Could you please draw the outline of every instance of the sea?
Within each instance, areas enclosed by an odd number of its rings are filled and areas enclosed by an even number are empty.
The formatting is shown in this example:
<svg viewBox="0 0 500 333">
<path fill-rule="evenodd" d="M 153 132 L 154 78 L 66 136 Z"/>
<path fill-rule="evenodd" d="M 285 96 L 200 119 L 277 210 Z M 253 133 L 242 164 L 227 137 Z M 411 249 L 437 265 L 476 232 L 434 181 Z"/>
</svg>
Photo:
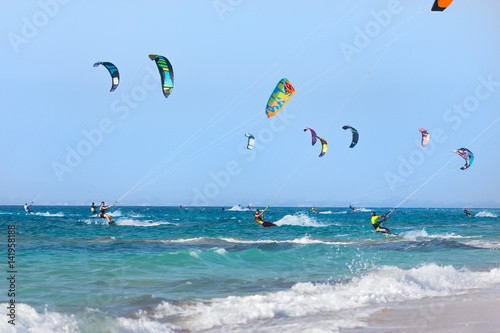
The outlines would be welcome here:
<svg viewBox="0 0 500 333">
<path fill-rule="evenodd" d="M 249 209 L 236 205 L 232 207 L 112 207 L 108 210 L 117 226 L 109 226 L 105 220 L 92 215 L 89 206 L 33 206 L 34 214 L 26 215 L 22 206 L 0 206 L 1 266 L 0 301 L 3 314 L 0 320 L 0 332 L 351 332 L 371 332 L 373 317 L 388 309 L 396 309 L 412 301 L 458 297 L 500 289 L 500 209 L 471 209 L 472 217 L 467 217 L 461 209 L 398 209 L 384 224 L 397 236 L 373 232 L 370 219 L 371 210 L 383 215 L 390 209 L 369 207 L 356 209 L 316 207 L 318 214 L 310 208 L 270 207 L 264 217 L 278 226 L 265 228 L 256 224 Z M 417 320 L 426 315 L 417 313 L 407 318 L 409 327 Z M 427 315 L 439 315 L 440 309 L 429 307 Z"/>
</svg>

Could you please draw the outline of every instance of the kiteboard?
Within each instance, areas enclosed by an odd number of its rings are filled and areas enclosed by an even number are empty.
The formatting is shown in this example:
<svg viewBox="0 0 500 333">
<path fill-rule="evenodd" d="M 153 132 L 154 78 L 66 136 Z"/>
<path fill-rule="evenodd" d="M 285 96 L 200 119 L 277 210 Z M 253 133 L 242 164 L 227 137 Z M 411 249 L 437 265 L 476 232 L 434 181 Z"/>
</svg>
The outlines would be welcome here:
<svg viewBox="0 0 500 333">
<path fill-rule="evenodd" d="M 115 221 L 112 220 L 107 223 L 111 226 L 116 226 L 116 225 Z"/>
<path fill-rule="evenodd" d="M 277 226 L 277 225 L 271 222 L 267 221 L 263 221 L 262 226 L 265 227 Z"/>
</svg>

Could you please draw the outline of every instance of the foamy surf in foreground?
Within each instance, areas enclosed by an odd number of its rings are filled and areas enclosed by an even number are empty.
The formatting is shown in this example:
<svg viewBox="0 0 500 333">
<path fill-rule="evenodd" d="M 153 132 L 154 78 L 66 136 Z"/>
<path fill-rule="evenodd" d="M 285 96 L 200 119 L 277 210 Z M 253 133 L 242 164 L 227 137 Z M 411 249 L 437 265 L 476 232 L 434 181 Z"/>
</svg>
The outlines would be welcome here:
<svg viewBox="0 0 500 333">
<path fill-rule="evenodd" d="M 199 302 L 185 306 L 178 306 L 165 302 L 161 304 L 151 313 L 139 313 L 144 317 L 159 319 L 175 316 L 181 320 L 175 322 L 183 329 L 196 331 L 223 327 L 228 330 L 259 325 L 263 321 L 275 320 L 276 323 L 267 322 L 268 327 L 280 326 L 280 318 L 299 317 L 306 321 L 312 316 L 327 317 L 334 312 L 350 310 L 353 315 L 350 319 L 340 318 L 335 326 L 348 328 L 364 326 L 359 320 L 372 312 L 367 306 L 430 297 L 456 295 L 471 289 L 491 287 L 500 283 L 500 269 L 494 269 L 488 272 L 472 272 L 465 270 L 458 270 L 450 266 L 439 266 L 433 263 L 413 269 L 405 270 L 392 266 L 387 266 L 359 278 L 354 278 L 350 282 L 337 284 L 325 283 L 297 283 L 289 290 L 273 293 L 239 297 L 231 297 L 220 299 L 214 299 L 207 303 Z M 317 322 L 309 322 L 310 328 L 326 329 L 326 327 L 317 327 Z"/>
<path fill-rule="evenodd" d="M 24 304 L 18 304 L 18 316 L 16 327 L 18 331 L 37 332 L 88 332 L 93 331 L 134 332 L 171 332 L 213 330 L 220 329 L 227 331 L 255 331 L 272 329 L 274 331 L 303 332 L 305 327 L 318 332 L 334 332 L 344 328 L 365 327 L 363 320 L 373 312 L 375 307 L 382 304 L 389 308 L 401 302 L 426 298 L 459 295 L 475 289 L 500 288 L 500 269 L 496 268 L 485 272 L 472 272 L 467 270 L 433 264 L 428 264 L 419 267 L 405 270 L 394 266 L 383 266 L 372 272 L 360 277 L 354 278 L 347 282 L 297 283 L 288 290 L 245 296 L 233 296 L 202 301 L 174 304 L 165 300 L 151 310 L 145 309 L 140 310 L 130 317 L 111 317 L 99 309 L 87 308 L 83 314 L 70 315 L 53 311 L 38 312 L 33 308 Z M 16 332 L 3 320 L 0 326 L 2 332 Z M 225 250 L 215 249 L 215 253 L 224 254 Z M 196 257 L 198 253 L 194 250 L 191 255 Z M 2 307 L 8 306 L 3 302 Z"/>
</svg>

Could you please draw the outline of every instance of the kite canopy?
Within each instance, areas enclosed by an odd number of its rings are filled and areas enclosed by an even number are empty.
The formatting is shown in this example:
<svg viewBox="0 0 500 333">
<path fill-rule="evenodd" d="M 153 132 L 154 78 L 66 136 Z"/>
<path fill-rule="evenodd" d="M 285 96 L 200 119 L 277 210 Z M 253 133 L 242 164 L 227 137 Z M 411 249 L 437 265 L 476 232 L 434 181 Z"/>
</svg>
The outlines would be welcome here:
<svg viewBox="0 0 500 333">
<path fill-rule="evenodd" d="M 286 78 L 282 78 L 277 84 L 268 101 L 266 107 L 266 114 L 268 118 L 272 117 L 282 109 L 288 101 L 294 94 L 295 90 L 291 84 Z"/>
<path fill-rule="evenodd" d="M 100 65 L 102 65 L 107 68 L 111 76 L 112 80 L 112 86 L 110 92 L 113 92 L 117 87 L 119 83 L 119 73 L 117 67 L 113 64 L 109 62 L 96 62 L 93 66 L 93 67 L 97 67 Z"/>
<path fill-rule="evenodd" d="M 451 4 L 453 0 L 435 0 L 432 9 L 432 11 L 443 11 Z"/>
<path fill-rule="evenodd" d="M 430 134 L 423 128 L 419 128 L 419 130 L 422 134 L 422 141 L 421 143 L 424 148 L 427 144 L 428 144 L 430 136 Z"/>
<path fill-rule="evenodd" d="M 247 149 L 251 150 L 253 148 L 255 141 L 255 137 L 252 135 L 248 133 L 246 133 L 245 136 L 248 137 Z"/>
<path fill-rule="evenodd" d="M 327 149 L 327 144 L 326 140 L 322 139 L 324 138 L 318 137 L 316 138 L 319 139 L 321 141 L 322 145 L 322 150 L 320 155 L 318 156 L 321 157 L 326 153 Z"/>
<path fill-rule="evenodd" d="M 149 54 L 150 59 L 156 62 L 157 67 L 161 77 L 161 81 L 163 89 L 163 93 L 166 98 L 171 94 L 174 84 L 174 75 L 172 66 L 168 60 L 168 59 L 163 56 L 154 54 Z"/>
<path fill-rule="evenodd" d="M 350 129 L 352 133 L 352 141 L 349 147 L 349 148 L 353 148 L 357 143 L 359 139 L 359 135 L 358 131 L 354 128 L 350 126 L 346 125 L 345 125 L 341 128 L 345 130 Z"/>
<path fill-rule="evenodd" d="M 472 152 L 466 148 L 461 148 L 459 149 L 451 151 L 461 156 L 465 160 L 466 164 L 462 167 L 459 169 L 464 170 L 468 168 L 472 165 L 474 158 L 474 156 Z"/>
<path fill-rule="evenodd" d="M 313 129 L 309 128 L 305 128 L 304 131 L 304 132 L 308 130 L 310 131 L 312 139 L 312 145 L 316 145 L 315 144 L 317 141 L 317 137 L 316 133 Z"/>
</svg>

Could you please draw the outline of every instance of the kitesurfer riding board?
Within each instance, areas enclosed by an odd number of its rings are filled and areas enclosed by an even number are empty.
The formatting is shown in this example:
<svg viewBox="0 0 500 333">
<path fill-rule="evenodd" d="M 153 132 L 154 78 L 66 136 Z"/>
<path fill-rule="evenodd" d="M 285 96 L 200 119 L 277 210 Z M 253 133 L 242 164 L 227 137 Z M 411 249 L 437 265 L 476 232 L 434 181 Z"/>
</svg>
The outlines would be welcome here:
<svg viewBox="0 0 500 333">
<path fill-rule="evenodd" d="M 32 202 L 29 206 L 27 205 L 29 204 L 25 203 L 24 208 L 27 216 L 28 215 L 33 214 L 33 211 L 31 211 Z"/>
<path fill-rule="evenodd" d="M 261 212 L 257 209 L 254 214 L 254 216 L 255 222 L 265 227 L 277 226 L 277 225 L 271 222 L 263 220 L 264 218 L 264 212 L 260 213 Z"/>
<path fill-rule="evenodd" d="M 390 235 L 391 235 L 391 231 L 387 228 L 383 227 L 380 227 L 380 224 L 386 220 L 388 218 L 384 215 L 378 216 L 377 217 L 376 212 L 372 212 L 372 216 L 371 219 L 373 227 L 376 232 L 386 233 Z M 381 218 L 381 219 L 379 222 L 378 219 Z M 397 235 L 397 233 L 394 233 L 394 235 Z"/>
<path fill-rule="evenodd" d="M 106 218 L 108 222 L 109 225 L 116 225 L 116 224 L 112 219 L 111 215 L 109 214 L 105 214 L 106 210 L 115 205 L 116 202 L 106 207 L 104 202 L 101 202 L 101 206 L 99 212 L 99 217 L 102 218 Z"/>
</svg>

